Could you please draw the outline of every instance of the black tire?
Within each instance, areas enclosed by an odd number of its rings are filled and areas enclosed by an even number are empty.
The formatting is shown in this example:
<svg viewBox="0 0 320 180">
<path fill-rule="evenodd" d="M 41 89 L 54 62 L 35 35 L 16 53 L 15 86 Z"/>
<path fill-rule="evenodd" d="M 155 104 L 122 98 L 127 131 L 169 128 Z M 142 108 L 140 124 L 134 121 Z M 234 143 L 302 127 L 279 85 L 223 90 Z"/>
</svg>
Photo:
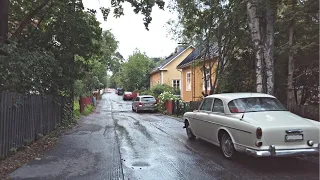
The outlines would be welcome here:
<svg viewBox="0 0 320 180">
<path fill-rule="evenodd" d="M 188 137 L 188 139 L 193 140 L 197 139 L 196 138 L 196 137 L 193 133 L 190 127 L 191 126 L 187 126 L 186 128 L 186 132 Z"/>
<path fill-rule="evenodd" d="M 236 151 L 234 147 L 234 145 L 231 138 L 228 133 L 223 133 L 220 140 L 220 145 L 221 151 L 224 157 L 228 159 L 233 159 L 236 155 Z"/>
<path fill-rule="evenodd" d="M 132 105 L 132 110 L 134 113 L 134 109 Z"/>
</svg>

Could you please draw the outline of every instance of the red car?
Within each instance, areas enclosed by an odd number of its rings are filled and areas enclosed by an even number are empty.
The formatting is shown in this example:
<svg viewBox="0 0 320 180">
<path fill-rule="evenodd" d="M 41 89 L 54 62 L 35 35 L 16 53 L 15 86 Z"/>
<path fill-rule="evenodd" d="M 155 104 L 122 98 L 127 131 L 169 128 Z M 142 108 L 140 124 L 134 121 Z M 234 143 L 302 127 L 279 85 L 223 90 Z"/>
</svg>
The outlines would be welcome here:
<svg viewBox="0 0 320 180">
<path fill-rule="evenodd" d="M 123 96 L 123 100 L 132 100 L 134 98 L 132 92 L 124 92 Z"/>
</svg>

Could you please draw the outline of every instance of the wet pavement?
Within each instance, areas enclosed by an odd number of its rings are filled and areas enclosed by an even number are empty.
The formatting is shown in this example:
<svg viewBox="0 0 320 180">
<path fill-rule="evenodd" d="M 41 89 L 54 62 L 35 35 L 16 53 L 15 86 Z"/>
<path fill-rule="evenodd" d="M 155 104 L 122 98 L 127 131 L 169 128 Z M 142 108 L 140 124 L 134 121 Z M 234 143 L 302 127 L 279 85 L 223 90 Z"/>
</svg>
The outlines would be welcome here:
<svg viewBox="0 0 320 180">
<path fill-rule="evenodd" d="M 82 119 L 74 129 L 63 136 L 60 143 L 40 160 L 35 160 L 12 173 L 11 178 L 16 179 L 89 179 L 95 180 L 110 179 L 118 180 L 120 179 L 173 180 L 188 179 L 192 180 L 221 179 L 228 179 L 232 180 L 241 179 L 256 180 L 261 179 L 268 180 L 319 179 L 319 157 L 297 158 L 251 158 L 242 154 L 233 160 L 227 160 L 222 156 L 219 148 L 199 139 L 192 141 L 188 141 L 181 119 L 173 118 L 156 113 L 136 113 L 131 111 L 131 102 L 122 100 L 121 96 L 111 93 L 103 95 L 96 112 Z"/>
</svg>

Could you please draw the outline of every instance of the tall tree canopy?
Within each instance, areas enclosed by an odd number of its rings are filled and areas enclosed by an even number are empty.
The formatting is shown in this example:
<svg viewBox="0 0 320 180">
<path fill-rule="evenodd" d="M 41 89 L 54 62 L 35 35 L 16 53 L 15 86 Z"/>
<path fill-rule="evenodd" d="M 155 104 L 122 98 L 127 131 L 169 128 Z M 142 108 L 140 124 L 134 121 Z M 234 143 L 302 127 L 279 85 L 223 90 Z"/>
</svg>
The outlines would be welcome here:
<svg viewBox="0 0 320 180">
<path fill-rule="evenodd" d="M 41 23 L 44 18 L 50 14 L 50 11 L 58 10 L 53 7 L 57 4 L 63 3 L 71 7 L 75 7 L 77 5 L 81 5 L 82 7 L 76 7 L 80 9 L 83 9 L 82 0 L 67 0 L 69 1 L 43 0 L 28 1 L 20 0 L 0 0 L 0 42 L 2 42 L 12 35 L 12 36 L 16 37 L 23 31 L 31 24 L 37 26 Z M 151 14 L 152 8 L 156 5 L 161 9 L 163 9 L 165 4 L 163 0 L 144 0 L 140 1 L 136 0 L 111 0 L 111 8 L 113 9 L 113 13 L 115 17 L 119 17 L 124 15 L 123 8 L 122 4 L 126 2 L 130 3 L 134 9 L 134 13 L 140 13 L 144 16 L 143 23 L 148 31 L 148 26 L 152 20 Z M 110 8 L 106 8 L 101 6 L 100 9 L 102 13 L 105 21 L 106 20 L 111 10 Z M 88 9 L 88 11 L 92 13 L 96 13 L 96 10 Z M 14 26 L 14 31 L 10 31 L 10 24 Z M 8 20 L 9 15 L 13 21 Z M 13 12 L 15 15 L 11 16 Z"/>
<path fill-rule="evenodd" d="M 129 58 L 128 62 L 123 63 L 122 67 L 122 71 L 120 73 L 120 79 L 124 88 L 129 91 L 140 90 L 144 88 L 148 88 L 149 86 L 149 77 L 150 70 L 152 66 L 152 61 L 143 53 L 138 50 L 136 50 Z"/>
<path fill-rule="evenodd" d="M 319 50 L 319 2 L 311 0 L 300 1 L 292 0 L 279 0 L 275 1 L 269 0 L 228 1 L 222 0 L 217 1 L 195 0 L 173 0 L 171 4 L 172 10 L 176 10 L 179 15 L 178 21 L 170 21 L 171 28 L 171 32 L 175 38 L 183 42 L 188 42 L 196 46 L 209 44 L 214 42 L 218 44 L 219 52 L 219 64 L 216 69 L 217 83 L 217 92 L 226 91 L 253 91 L 264 92 L 277 95 L 284 102 L 301 104 L 310 103 L 318 103 L 319 69 Z M 283 96 L 283 92 L 287 92 L 287 97 Z"/>
</svg>

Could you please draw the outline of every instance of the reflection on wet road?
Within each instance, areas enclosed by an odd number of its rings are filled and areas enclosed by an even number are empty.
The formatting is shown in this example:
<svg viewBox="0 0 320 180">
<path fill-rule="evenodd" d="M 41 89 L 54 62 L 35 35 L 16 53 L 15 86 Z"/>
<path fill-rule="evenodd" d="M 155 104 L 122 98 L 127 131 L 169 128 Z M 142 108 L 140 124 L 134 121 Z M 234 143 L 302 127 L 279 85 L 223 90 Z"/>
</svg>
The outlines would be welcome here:
<svg viewBox="0 0 320 180">
<path fill-rule="evenodd" d="M 183 124 L 180 119 L 174 118 L 155 113 L 136 113 L 131 111 L 131 101 L 123 101 L 121 97 L 113 93 L 103 95 L 103 99 L 100 103 L 96 113 L 85 118 L 80 122 L 79 126 L 64 137 L 62 142 L 39 162 L 34 162 L 14 172 L 12 176 L 17 179 L 21 178 L 42 179 L 124 179 L 177 180 L 181 179 L 200 180 L 228 179 L 232 180 L 239 179 L 255 180 L 260 179 L 268 180 L 319 179 L 319 157 L 297 158 L 263 158 L 257 159 L 242 155 L 232 161 L 224 159 L 219 148 L 199 139 L 192 141 L 188 140 L 184 129 L 182 128 Z M 90 167 L 83 165 L 73 164 L 71 168 L 67 166 L 76 161 L 83 163 L 90 163 Z M 34 176 L 26 175 L 28 171 L 36 172 L 37 169 L 43 171 Z M 56 167 L 58 162 L 62 163 L 64 169 Z M 74 171 L 70 173 L 70 168 Z M 69 156 L 71 151 L 72 157 Z M 54 162 L 51 158 L 56 159 Z M 68 160 L 71 162 L 64 162 Z"/>
<path fill-rule="evenodd" d="M 120 101 L 118 97 L 111 95 L 109 99 L 118 99 L 113 101 L 113 116 L 119 127 L 116 131 L 119 139 L 123 170 L 125 179 L 197 179 L 201 180 L 206 179 L 277 179 L 318 179 L 319 168 L 318 157 L 309 157 L 308 159 L 286 158 L 268 158 L 258 159 L 240 155 L 237 159 L 230 161 L 223 158 L 218 147 L 201 140 L 191 141 L 187 140 L 185 132 L 182 128 L 183 124 L 177 120 L 160 114 L 146 113 L 142 113 L 138 114 L 131 111 L 131 102 L 126 102 Z"/>
</svg>

